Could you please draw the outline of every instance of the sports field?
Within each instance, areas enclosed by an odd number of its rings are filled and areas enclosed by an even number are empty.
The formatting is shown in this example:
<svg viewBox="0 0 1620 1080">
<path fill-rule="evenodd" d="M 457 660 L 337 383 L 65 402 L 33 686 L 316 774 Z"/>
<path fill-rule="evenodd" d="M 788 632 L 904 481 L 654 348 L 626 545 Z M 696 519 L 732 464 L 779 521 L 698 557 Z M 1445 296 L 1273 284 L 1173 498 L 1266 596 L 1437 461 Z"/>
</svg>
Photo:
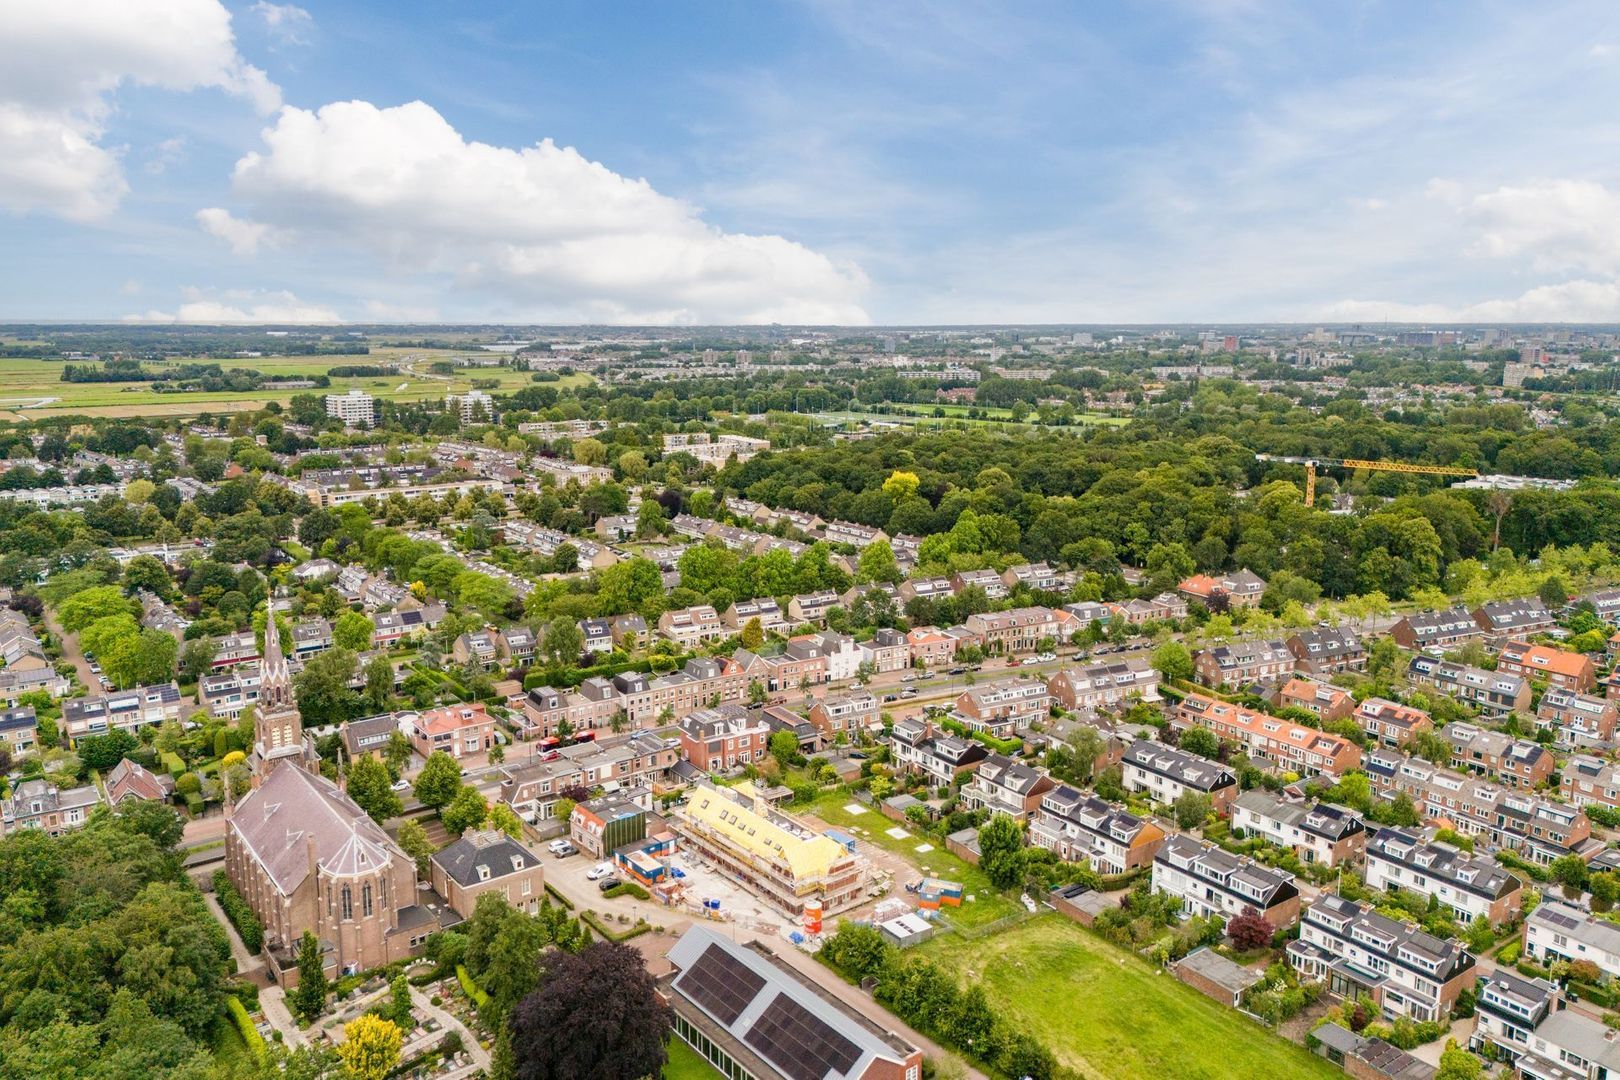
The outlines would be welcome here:
<svg viewBox="0 0 1620 1080">
<path fill-rule="evenodd" d="M 1060 914 L 1046 914 L 1005 931 L 972 941 L 942 933 L 916 950 L 951 967 L 964 981 L 982 984 L 990 1000 L 1024 1025 L 1067 1065 L 1086 1077 L 1113 1080 L 1248 1080 L 1271 1077 L 1307 1080 L 1343 1076 L 1337 1069 L 1293 1043 L 1287 1042 L 1233 1009 L 1223 1007 L 1128 952 L 1110 945 Z"/>
<path fill-rule="evenodd" d="M 219 364 L 223 368 L 248 368 L 271 376 L 293 379 L 327 373 L 334 365 L 396 365 L 402 373 L 386 378 L 333 378 L 331 387 L 317 391 L 286 390 L 235 392 L 158 393 L 147 383 L 67 383 L 60 380 L 61 362 L 0 358 L 0 420 L 31 419 L 71 413 L 95 416 L 181 416 L 252 409 L 272 400 L 284 403 L 299 392 L 340 393 L 360 387 L 377 397 L 404 400 L 430 399 L 471 389 L 473 380 L 492 380 L 500 384 L 493 392 L 508 392 L 533 383 L 529 372 L 503 368 L 461 369 L 447 376 L 429 372 L 432 362 L 482 354 L 474 349 L 447 350 L 384 347 L 351 356 L 276 356 L 175 361 Z M 591 382 L 589 374 L 575 374 L 545 385 L 564 387 Z M 162 366 L 148 361 L 148 369 Z"/>
</svg>

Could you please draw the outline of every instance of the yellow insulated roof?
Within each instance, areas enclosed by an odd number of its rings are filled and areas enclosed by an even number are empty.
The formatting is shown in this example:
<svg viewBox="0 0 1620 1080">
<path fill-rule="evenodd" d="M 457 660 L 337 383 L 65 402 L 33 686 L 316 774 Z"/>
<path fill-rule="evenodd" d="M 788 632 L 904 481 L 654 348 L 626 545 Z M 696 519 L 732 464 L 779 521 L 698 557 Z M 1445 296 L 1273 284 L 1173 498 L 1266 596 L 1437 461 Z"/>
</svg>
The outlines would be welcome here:
<svg viewBox="0 0 1620 1080">
<path fill-rule="evenodd" d="M 795 834 L 764 815 L 754 811 L 756 793 L 751 783 L 743 782 L 732 789 L 735 798 L 709 785 L 698 785 L 683 808 L 685 816 L 736 846 L 769 863 L 785 864 L 796 879 L 823 877 L 831 865 L 847 855 L 845 848 L 830 838 L 804 829 L 805 836 Z"/>
</svg>

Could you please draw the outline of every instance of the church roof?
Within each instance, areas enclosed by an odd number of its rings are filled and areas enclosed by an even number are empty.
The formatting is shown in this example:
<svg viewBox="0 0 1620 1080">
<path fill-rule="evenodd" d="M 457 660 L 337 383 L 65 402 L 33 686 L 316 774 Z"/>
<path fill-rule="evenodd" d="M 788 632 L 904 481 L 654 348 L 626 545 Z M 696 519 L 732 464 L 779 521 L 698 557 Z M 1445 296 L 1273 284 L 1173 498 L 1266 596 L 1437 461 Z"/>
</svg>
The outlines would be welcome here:
<svg viewBox="0 0 1620 1080">
<path fill-rule="evenodd" d="M 278 891 L 287 896 L 294 892 L 309 875 L 312 857 L 323 872 L 337 876 L 353 876 L 406 857 L 378 824 L 332 782 L 286 761 L 274 767 L 262 784 L 241 801 L 231 817 L 230 828 L 239 837 L 251 859 L 262 866 Z"/>
</svg>

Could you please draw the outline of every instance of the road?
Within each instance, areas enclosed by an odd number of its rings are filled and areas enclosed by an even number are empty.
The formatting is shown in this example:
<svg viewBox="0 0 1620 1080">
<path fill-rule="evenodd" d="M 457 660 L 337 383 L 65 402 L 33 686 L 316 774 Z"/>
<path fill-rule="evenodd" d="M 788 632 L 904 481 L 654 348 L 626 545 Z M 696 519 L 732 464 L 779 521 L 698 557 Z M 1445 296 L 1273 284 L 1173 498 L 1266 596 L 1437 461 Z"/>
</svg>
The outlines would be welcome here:
<svg viewBox="0 0 1620 1080">
<path fill-rule="evenodd" d="M 55 636 L 61 646 L 63 658 L 73 664 L 78 680 L 83 686 L 92 691 L 98 690 L 100 686 L 99 676 L 92 671 L 79 646 L 76 635 L 66 634 L 53 609 L 47 606 L 44 615 L 45 624 L 50 633 Z"/>
</svg>

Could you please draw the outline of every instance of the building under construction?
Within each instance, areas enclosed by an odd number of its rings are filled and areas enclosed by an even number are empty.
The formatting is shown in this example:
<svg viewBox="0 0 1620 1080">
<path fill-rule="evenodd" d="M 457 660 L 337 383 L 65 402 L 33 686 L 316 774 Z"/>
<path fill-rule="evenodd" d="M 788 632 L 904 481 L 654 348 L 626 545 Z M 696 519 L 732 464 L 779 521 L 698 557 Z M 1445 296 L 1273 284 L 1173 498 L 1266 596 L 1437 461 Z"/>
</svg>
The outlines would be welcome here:
<svg viewBox="0 0 1620 1080">
<path fill-rule="evenodd" d="M 797 920 L 819 903 L 820 911 L 830 915 L 859 903 L 871 879 L 871 865 L 849 845 L 813 830 L 773 807 L 746 781 L 731 789 L 701 783 L 693 788 L 684 804 L 672 808 L 671 824 L 687 848 L 698 853 L 773 906 Z"/>
</svg>

